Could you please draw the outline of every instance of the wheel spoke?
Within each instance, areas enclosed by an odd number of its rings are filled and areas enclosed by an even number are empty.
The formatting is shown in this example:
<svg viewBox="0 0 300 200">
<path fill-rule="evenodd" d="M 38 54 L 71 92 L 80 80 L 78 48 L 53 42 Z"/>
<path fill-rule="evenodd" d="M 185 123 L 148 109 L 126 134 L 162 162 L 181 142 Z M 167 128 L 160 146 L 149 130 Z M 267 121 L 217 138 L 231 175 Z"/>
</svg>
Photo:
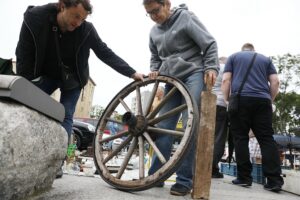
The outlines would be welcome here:
<svg viewBox="0 0 300 200">
<path fill-rule="evenodd" d="M 120 102 L 123 106 L 127 112 L 131 112 L 130 107 L 129 109 L 128 105 L 125 103 L 126 102 L 121 99 L 119 99 Z"/>
<path fill-rule="evenodd" d="M 136 86 L 136 98 L 137 110 L 137 114 L 139 115 L 143 115 L 142 105 L 141 98 L 140 87 Z"/>
<path fill-rule="evenodd" d="M 117 138 L 120 138 L 124 136 L 128 135 L 129 132 L 127 130 L 116 134 L 100 140 L 99 142 L 100 144 L 106 142 L 113 140 Z"/>
<path fill-rule="evenodd" d="M 147 119 L 151 119 L 155 117 L 164 104 L 172 97 L 177 90 L 176 86 L 175 88 L 174 86 L 168 93 L 167 95 L 163 97 L 162 101 L 156 106 L 158 107 L 155 107 L 153 111 L 147 115 Z"/>
<path fill-rule="evenodd" d="M 146 139 L 151 146 L 152 146 L 154 151 L 162 164 L 165 164 L 166 162 L 166 160 L 158 148 L 154 142 L 151 138 L 149 134 L 147 132 L 143 132 L 145 133 L 143 134 Z"/>
<path fill-rule="evenodd" d="M 147 130 L 149 133 L 160 134 L 164 134 L 178 136 L 182 137 L 184 136 L 184 132 L 183 131 L 179 131 L 164 129 L 152 127 L 148 127 Z"/>
<path fill-rule="evenodd" d="M 142 178 L 144 178 L 145 169 L 144 166 L 144 141 L 142 136 L 140 136 L 138 137 L 139 147 L 139 176 L 140 180 Z"/>
<path fill-rule="evenodd" d="M 132 136 L 130 136 L 126 138 L 125 141 L 124 141 L 113 151 L 103 160 L 104 165 L 105 164 L 111 159 L 119 153 L 117 152 L 121 152 L 119 151 L 126 146 L 132 139 Z"/>
<path fill-rule="evenodd" d="M 157 80 L 154 85 L 151 93 L 149 99 L 149 101 L 146 107 L 145 111 L 145 115 L 148 115 L 150 111 L 155 97 L 159 84 L 159 83 Z"/>
<path fill-rule="evenodd" d="M 184 104 L 182 105 L 181 105 L 173 109 L 172 110 L 165 113 L 153 119 L 151 119 L 148 121 L 149 125 L 153 125 L 158 123 L 159 122 L 163 120 L 171 117 L 172 116 L 181 112 L 187 108 L 187 106 L 188 105 Z"/>
<path fill-rule="evenodd" d="M 125 157 L 119 170 L 116 176 L 116 178 L 120 179 L 124 172 L 132 155 L 137 144 L 137 139 L 135 136 L 134 138 Z"/>
</svg>

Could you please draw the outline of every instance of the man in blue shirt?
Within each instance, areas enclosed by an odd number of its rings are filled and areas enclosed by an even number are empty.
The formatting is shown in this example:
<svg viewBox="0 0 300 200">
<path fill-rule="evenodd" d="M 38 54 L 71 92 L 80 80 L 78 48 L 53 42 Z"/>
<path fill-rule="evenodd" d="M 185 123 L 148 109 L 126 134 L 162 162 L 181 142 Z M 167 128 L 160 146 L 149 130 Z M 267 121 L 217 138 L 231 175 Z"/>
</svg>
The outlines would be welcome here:
<svg viewBox="0 0 300 200">
<path fill-rule="evenodd" d="M 281 176 L 280 160 L 276 144 L 272 136 L 274 133 L 272 126 L 272 104 L 278 92 L 279 85 L 279 81 L 276 70 L 270 59 L 258 53 L 240 94 L 239 109 L 237 113 L 229 113 L 231 126 L 231 131 L 234 137 L 235 152 L 237 165 L 237 179 L 232 181 L 233 184 L 243 186 L 252 186 L 252 180 L 251 173 L 252 167 L 249 156 L 249 147 L 248 149 L 249 138 L 248 133 L 251 128 L 260 145 L 262 155 L 263 175 L 267 178 L 267 182 L 264 186 L 264 188 L 275 192 L 279 192 L 284 182 Z M 236 94 L 244 78 L 248 67 L 255 53 L 254 46 L 246 42 L 243 46 L 241 51 L 234 54 L 229 57 L 225 66 L 222 84 L 222 89 L 225 101 L 228 102 L 229 93 Z"/>
</svg>

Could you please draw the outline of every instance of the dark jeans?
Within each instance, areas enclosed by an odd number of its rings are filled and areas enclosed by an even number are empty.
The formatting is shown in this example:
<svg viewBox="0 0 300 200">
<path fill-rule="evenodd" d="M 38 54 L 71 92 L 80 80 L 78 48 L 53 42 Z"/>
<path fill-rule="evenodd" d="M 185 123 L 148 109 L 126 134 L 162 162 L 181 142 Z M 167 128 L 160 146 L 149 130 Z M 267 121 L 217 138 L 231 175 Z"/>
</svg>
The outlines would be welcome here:
<svg viewBox="0 0 300 200">
<path fill-rule="evenodd" d="M 71 90 L 65 90 L 61 89 L 61 81 L 52 79 L 44 76 L 37 81 L 33 81 L 32 83 L 34 84 L 46 93 L 50 95 L 57 89 L 60 88 L 61 93 L 60 102 L 64 106 L 65 110 L 65 117 L 63 123 L 62 121 L 62 126 L 64 127 L 68 134 L 69 138 L 72 133 L 73 117 L 73 115 L 75 111 L 76 104 L 80 95 L 81 90 L 80 88 L 76 88 Z"/>
<path fill-rule="evenodd" d="M 251 97 L 240 97 L 239 112 L 235 114 L 230 114 L 230 128 L 234 137 L 234 142 L 236 155 L 237 169 L 237 178 L 248 181 L 252 181 L 251 173 L 252 167 L 249 156 L 249 150 L 248 145 L 249 141 L 249 137 L 248 135 L 251 127 L 254 134 L 257 139 L 261 149 L 262 157 L 262 168 L 264 176 L 266 177 L 269 183 L 283 184 L 283 180 L 281 176 L 281 171 L 279 153 L 275 142 L 272 135 L 274 134 L 272 126 L 272 110 L 271 101 L 268 99 Z"/>
<path fill-rule="evenodd" d="M 227 108 L 222 106 L 217 105 L 216 112 L 216 123 L 215 128 L 214 145 L 213 162 L 212 169 L 212 173 L 216 173 L 220 171 L 219 170 L 218 164 L 222 157 L 224 153 L 225 145 L 227 136 L 228 126 L 228 117 Z"/>
</svg>

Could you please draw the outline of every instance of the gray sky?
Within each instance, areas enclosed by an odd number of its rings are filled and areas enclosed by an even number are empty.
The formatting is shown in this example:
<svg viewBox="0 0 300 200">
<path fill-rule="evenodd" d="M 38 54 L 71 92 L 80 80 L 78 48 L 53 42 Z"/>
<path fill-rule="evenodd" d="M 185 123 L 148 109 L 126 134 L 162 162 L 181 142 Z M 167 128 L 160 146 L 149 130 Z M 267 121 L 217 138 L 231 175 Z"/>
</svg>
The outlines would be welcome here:
<svg viewBox="0 0 300 200">
<path fill-rule="evenodd" d="M 182 3 L 186 3 L 191 11 L 195 13 L 213 36 L 216 38 L 219 49 L 219 56 L 227 56 L 239 50 L 242 45 L 246 42 L 253 43 L 257 51 L 268 56 L 275 55 L 281 55 L 287 53 L 296 54 L 300 54 L 300 1 L 298 0 L 183 0 L 171 0 L 172 6 L 176 6 Z M 90 0 L 94 7 L 94 13 L 86 19 L 93 23 L 103 41 L 114 51 L 138 71 L 147 74 L 149 71 L 149 63 L 150 55 L 148 47 L 148 40 L 149 32 L 153 24 L 150 18 L 146 17 L 144 9 L 142 5 L 142 0 Z M 52 0 L 1 0 L 0 13 L 1 34 L 0 41 L 0 57 L 5 58 L 13 58 L 15 61 L 15 48 L 18 40 L 19 30 L 22 22 L 23 14 L 28 5 L 41 5 L 50 2 L 57 2 Z M 116 94 L 132 80 L 119 74 L 98 60 L 93 53 L 91 53 L 90 62 L 90 75 L 97 85 L 95 91 L 93 105 L 97 104 L 105 107 Z"/>
</svg>

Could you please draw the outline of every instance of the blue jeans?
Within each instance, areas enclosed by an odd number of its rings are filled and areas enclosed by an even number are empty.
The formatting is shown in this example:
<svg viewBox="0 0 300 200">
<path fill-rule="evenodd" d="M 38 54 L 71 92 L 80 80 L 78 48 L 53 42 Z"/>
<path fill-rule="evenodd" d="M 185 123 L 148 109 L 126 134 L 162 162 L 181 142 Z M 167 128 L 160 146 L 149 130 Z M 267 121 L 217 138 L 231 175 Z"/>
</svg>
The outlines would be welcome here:
<svg viewBox="0 0 300 200">
<path fill-rule="evenodd" d="M 195 141 L 196 140 L 192 139 L 191 144 L 191 148 L 186 154 L 184 158 L 182 163 L 176 172 L 177 175 L 176 182 L 177 183 L 191 189 L 192 188 L 192 184 L 194 169 L 195 145 Z M 197 72 L 182 80 L 183 82 L 199 107 L 200 104 L 200 99 L 204 84 L 203 79 L 203 72 Z M 167 160 L 170 158 L 172 147 L 174 141 L 174 137 L 170 135 L 161 135 L 156 139 L 155 143 L 162 153 Z M 174 96 L 163 106 L 159 114 L 162 114 L 168 111 L 185 103 L 184 99 L 180 93 L 176 92 Z M 176 114 L 160 122 L 157 126 L 160 128 L 166 129 L 175 130 L 180 114 Z M 154 153 L 151 166 L 149 170 L 149 175 L 154 174 L 157 170 L 161 168 L 162 164 Z M 187 120 L 187 113 L 186 111 L 182 113 L 183 126 L 185 127 Z M 166 85 L 165 90 L 165 95 L 172 89 L 172 85 Z M 193 133 L 196 135 L 197 133 Z"/>
<path fill-rule="evenodd" d="M 60 102 L 64 106 L 65 110 L 65 117 L 63 123 L 62 121 L 62 125 L 65 129 L 68 134 L 69 138 L 72 133 L 73 117 L 73 115 L 75 111 L 76 104 L 80 95 L 81 89 L 82 88 L 77 88 L 70 90 L 63 90 L 61 87 L 61 81 L 52 79 L 45 76 L 42 76 L 40 80 L 31 82 L 34 84 L 46 93 L 50 95 L 57 89 L 60 88 L 61 93 Z"/>
<path fill-rule="evenodd" d="M 117 124 L 113 122 L 109 122 L 108 124 L 109 124 L 110 135 L 112 136 L 117 134 L 118 130 L 118 124 Z M 111 140 L 110 142 L 109 140 L 108 146 L 111 150 L 112 148 L 113 140 Z"/>
</svg>

